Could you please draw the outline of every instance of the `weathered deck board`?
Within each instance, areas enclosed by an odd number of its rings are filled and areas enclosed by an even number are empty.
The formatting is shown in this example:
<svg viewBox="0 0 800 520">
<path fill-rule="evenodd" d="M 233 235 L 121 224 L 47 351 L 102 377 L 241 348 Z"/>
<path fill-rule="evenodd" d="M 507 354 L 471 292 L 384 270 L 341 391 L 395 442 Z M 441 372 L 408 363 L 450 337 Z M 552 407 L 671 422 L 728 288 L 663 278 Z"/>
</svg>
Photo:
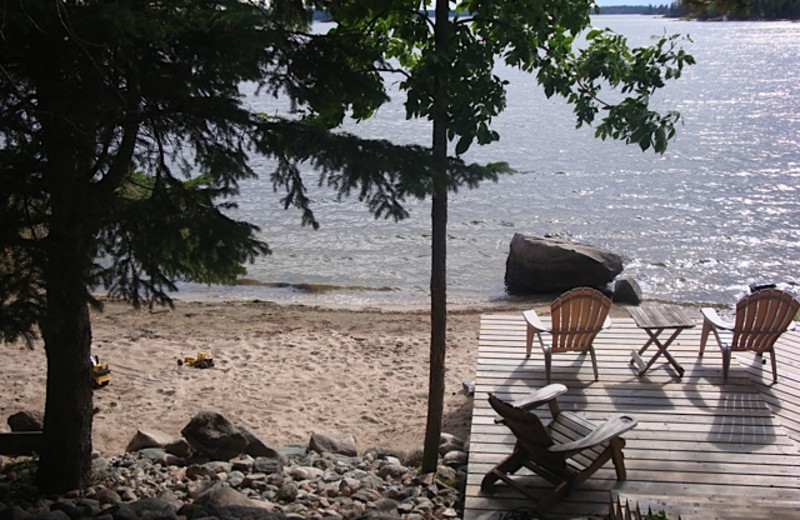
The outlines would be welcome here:
<svg viewBox="0 0 800 520">
<path fill-rule="evenodd" d="M 612 465 L 608 464 L 548 516 L 554 518 L 602 518 L 607 512 L 610 491 L 640 503 L 644 509 L 663 510 L 685 519 L 753 519 L 796 518 L 800 505 L 800 332 L 786 332 L 776 345 L 779 381 L 772 385 L 770 365 L 749 354 L 738 354 L 727 383 L 723 383 L 721 355 L 712 338 L 703 357 L 698 357 L 701 318 L 697 312 L 697 327 L 684 330 L 668 350 L 686 370 L 681 379 L 662 356 L 643 377 L 638 377 L 630 363 L 632 349 L 641 347 L 649 337 L 630 319 L 614 319 L 612 327 L 600 334 L 595 342 L 601 381 L 593 381 L 591 362 L 576 354 L 553 355 L 553 381 L 565 384 L 570 391 L 558 399 L 562 409 L 576 411 L 595 423 L 622 412 L 635 415 L 640 424 L 625 435 L 628 479 L 617 483 Z M 488 497 L 479 491 L 482 475 L 513 449 L 514 438 L 504 426 L 493 423 L 495 416 L 486 399 L 488 391 L 507 397 L 518 397 L 545 385 L 543 354 L 535 343 L 530 360 L 524 358 L 525 326 L 521 315 L 488 315 L 482 316 L 470 448 L 470 461 L 464 520 L 496 520 L 502 512 L 530 504 L 519 494 L 505 488 Z M 546 481 L 531 475 L 530 485 L 545 495 L 550 487 Z"/>
</svg>

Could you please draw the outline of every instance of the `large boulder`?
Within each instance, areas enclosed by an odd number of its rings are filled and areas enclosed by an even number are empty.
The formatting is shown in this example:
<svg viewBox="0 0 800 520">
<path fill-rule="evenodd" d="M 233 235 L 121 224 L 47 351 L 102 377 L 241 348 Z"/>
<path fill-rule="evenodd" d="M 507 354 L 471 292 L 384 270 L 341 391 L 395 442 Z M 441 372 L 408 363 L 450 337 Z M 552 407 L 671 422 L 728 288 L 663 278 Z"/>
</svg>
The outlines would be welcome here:
<svg viewBox="0 0 800 520">
<path fill-rule="evenodd" d="M 241 433 L 240 429 L 219 413 L 211 412 L 201 412 L 191 419 L 190 423 L 182 429 L 181 433 L 195 451 L 210 456 L 213 460 L 229 460 L 245 452 L 248 445 L 248 439 Z"/>
<path fill-rule="evenodd" d="M 241 425 L 237 425 L 241 434 L 247 439 L 248 443 L 245 450 L 245 453 L 255 458 L 259 457 L 276 458 L 280 457 L 279 453 L 264 441 L 254 432 L 245 426 Z"/>
<path fill-rule="evenodd" d="M 623 271 L 622 258 L 617 254 L 589 245 L 553 238 L 525 235 L 517 233 L 512 239 L 506 265 L 505 284 L 509 294 L 560 293 L 576 287 L 587 286 L 601 289 Z"/>
</svg>

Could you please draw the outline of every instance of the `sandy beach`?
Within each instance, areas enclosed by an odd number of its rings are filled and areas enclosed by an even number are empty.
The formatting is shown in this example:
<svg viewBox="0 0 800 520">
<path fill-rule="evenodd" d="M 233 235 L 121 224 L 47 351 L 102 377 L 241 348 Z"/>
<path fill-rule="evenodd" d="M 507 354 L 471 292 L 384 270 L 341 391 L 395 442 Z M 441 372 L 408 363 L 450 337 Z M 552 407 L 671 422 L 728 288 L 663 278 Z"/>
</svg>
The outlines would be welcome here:
<svg viewBox="0 0 800 520">
<path fill-rule="evenodd" d="M 136 310 L 122 303 L 107 302 L 102 313 L 93 312 L 93 352 L 111 368 L 111 383 L 95 392 L 93 447 L 103 453 L 121 454 L 138 428 L 156 429 L 176 437 L 193 416 L 200 411 L 218 411 L 235 423 L 249 427 L 271 446 L 308 442 L 312 432 L 337 432 L 353 434 L 360 451 L 376 445 L 408 450 L 422 448 L 427 404 L 430 320 L 428 310 L 397 311 L 328 309 L 261 302 L 228 302 L 222 303 L 176 302 L 175 309 Z M 488 312 L 516 312 L 526 306 L 500 307 L 449 310 L 444 431 L 466 438 L 469 432 L 472 401 L 462 390 L 462 381 L 475 379 L 480 314 Z M 0 379 L 3 395 L 0 403 L 1 429 L 9 431 L 4 419 L 22 409 L 44 410 L 46 367 L 44 349 L 39 343 L 32 352 L 21 345 L 5 346 L 6 357 Z M 196 369 L 177 362 L 200 351 L 208 352 L 216 363 L 212 369 Z M 547 302 L 535 307 L 546 311 Z"/>
<path fill-rule="evenodd" d="M 427 402 L 430 319 L 427 311 L 336 310 L 258 302 L 232 302 L 220 303 L 176 302 L 176 308 L 136 309 L 121 303 L 107 302 L 102 313 L 92 312 L 93 352 L 111 368 L 111 384 L 95 391 L 94 448 L 104 453 L 122 453 L 137 428 L 156 429 L 178 437 L 182 428 L 200 411 L 218 411 L 234 422 L 249 427 L 272 445 L 307 443 L 313 431 L 352 433 L 360 449 L 379 445 L 408 450 L 422 446 Z M 461 391 L 462 380 L 474 378 L 480 308 L 450 313 L 448 324 L 447 386 L 444 430 L 462 436 L 468 435 L 471 399 Z M 40 343 L 31 351 L 20 345 L 4 346 L 8 356 L 0 373 L 2 429 L 9 431 L 4 419 L 21 409 L 44 410 L 46 372 L 45 351 Z M 212 369 L 196 369 L 176 362 L 199 351 L 209 352 L 216 364 Z"/>
</svg>

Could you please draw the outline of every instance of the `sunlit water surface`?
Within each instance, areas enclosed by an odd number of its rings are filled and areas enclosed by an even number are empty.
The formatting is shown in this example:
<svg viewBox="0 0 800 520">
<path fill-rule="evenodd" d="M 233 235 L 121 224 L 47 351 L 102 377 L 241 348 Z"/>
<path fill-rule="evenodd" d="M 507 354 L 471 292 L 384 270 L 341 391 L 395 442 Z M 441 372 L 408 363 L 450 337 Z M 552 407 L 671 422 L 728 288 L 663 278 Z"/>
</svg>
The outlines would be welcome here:
<svg viewBox="0 0 800 520">
<path fill-rule="evenodd" d="M 593 23 L 615 29 L 635 44 L 650 44 L 652 36 L 682 32 L 692 38 L 684 46 L 698 62 L 654 99 L 658 109 L 678 109 L 685 119 L 666 154 L 641 153 L 638 147 L 594 139 L 592 129 L 576 129 L 570 108 L 560 99 L 547 100 L 530 76 L 501 68 L 497 72 L 510 81 L 507 110 L 494 122 L 502 140 L 488 147 L 473 147 L 466 159 L 479 162 L 505 160 L 520 173 L 453 195 L 449 204 L 448 300 L 459 305 L 505 300 L 503 279 L 509 243 L 514 233 L 554 235 L 597 245 L 621 254 L 626 259 L 625 272 L 636 278 L 647 298 L 686 302 L 733 303 L 753 283 L 776 283 L 797 293 L 800 261 L 800 24 L 785 22 L 753 23 L 698 23 L 637 16 L 597 16 Z M 401 306 L 425 304 L 429 299 L 430 201 L 410 201 L 411 218 L 401 222 L 375 220 L 357 200 L 336 201 L 328 191 L 316 189 L 309 176 L 316 215 L 323 226 L 317 231 L 301 227 L 299 212 L 282 209 L 268 179 L 273 163 L 261 160 L 254 163 L 262 179 L 244 183 L 234 216 L 257 224 L 273 252 L 248 267 L 248 276 L 256 285 L 211 287 L 183 283 L 178 298 L 257 299 L 345 306 Z M 350 132 L 404 143 L 429 144 L 430 128 L 426 122 L 405 120 L 401 95 L 370 121 L 348 128 Z M 249 96 L 247 102 L 257 110 L 274 113 L 281 106 L 272 99 Z M 302 284 L 331 289 L 310 291 L 297 288 Z"/>
</svg>

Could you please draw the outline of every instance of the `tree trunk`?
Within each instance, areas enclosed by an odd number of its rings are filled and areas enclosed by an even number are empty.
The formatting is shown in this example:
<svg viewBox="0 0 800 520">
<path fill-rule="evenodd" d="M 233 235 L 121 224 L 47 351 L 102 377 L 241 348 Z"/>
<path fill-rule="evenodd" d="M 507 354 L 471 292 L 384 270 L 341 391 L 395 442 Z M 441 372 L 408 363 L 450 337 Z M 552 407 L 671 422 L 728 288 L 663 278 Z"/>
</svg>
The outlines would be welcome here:
<svg viewBox="0 0 800 520">
<path fill-rule="evenodd" d="M 422 469 L 424 473 L 435 472 L 438 464 L 438 453 L 443 415 L 445 386 L 446 322 L 446 292 L 447 278 L 446 263 L 448 204 L 446 160 L 447 156 L 447 122 L 439 118 L 433 120 L 434 192 L 432 199 L 432 251 L 430 288 L 431 292 L 431 335 L 428 410 Z M 449 7 L 446 1 L 438 0 L 436 6 L 436 22 L 435 35 L 437 50 L 446 55 L 449 44 Z M 440 86 L 436 95 L 439 106 L 446 106 L 448 93 Z M 437 114 L 446 113 L 441 110 L 436 110 Z"/>
<path fill-rule="evenodd" d="M 91 331 L 87 304 L 75 298 L 61 298 L 48 288 L 48 315 L 43 332 L 47 357 L 47 379 L 44 432 L 36 483 L 42 493 L 62 493 L 66 491 L 88 487 L 90 483 L 91 458 L 92 402 L 91 369 L 90 355 Z"/>
<path fill-rule="evenodd" d="M 58 493 L 88 487 L 91 475 L 92 425 L 93 411 L 90 351 L 91 347 L 91 329 L 86 285 L 93 260 L 93 235 L 97 218 L 85 182 L 89 159 L 76 157 L 78 146 L 69 146 L 52 139 L 50 153 L 52 169 L 47 171 L 47 177 L 53 185 L 51 196 L 51 214 L 46 237 L 43 242 L 47 258 L 43 273 L 46 290 L 46 315 L 40 324 L 47 358 L 47 381 L 43 440 L 36 483 L 42 493 Z"/>
</svg>

